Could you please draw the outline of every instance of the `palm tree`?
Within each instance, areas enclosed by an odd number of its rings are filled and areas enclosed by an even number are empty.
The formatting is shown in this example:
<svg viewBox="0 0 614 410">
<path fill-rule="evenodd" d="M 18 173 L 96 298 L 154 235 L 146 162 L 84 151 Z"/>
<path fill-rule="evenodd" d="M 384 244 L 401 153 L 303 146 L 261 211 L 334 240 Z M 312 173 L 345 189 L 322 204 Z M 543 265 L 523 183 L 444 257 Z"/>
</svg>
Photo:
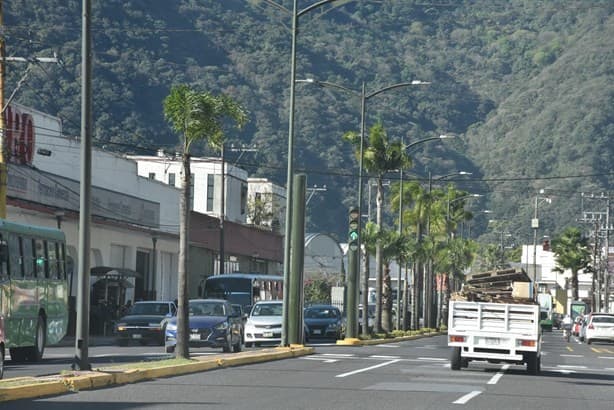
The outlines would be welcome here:
<svg viewBox="0 0 614 410">
<path fill-rule="evenodd" d="M 379 228 L 374 222 L 368 221 L 361 231 L 361 243 L 364 250 L 365 266 L 362 301 L 363 307 L 363 313 L 367 312 L 369 302 L 368 298 L 369 292 L 370 262 L 370 257 L 375 253 L 376 245 L 379 233 Z M 363 319 L 362 329 L 362 334 L 366 336 L 369 332 L 368 321 Z"/>
<path fill-rule="evenodd" d="M 555 271 L 562 272 L 567 269 L 571 270 L 572 276 L 571 275 L 572 296 L 573 300 L 578 300 L 578 274 L 579 270 L 586 268 L 590 265 L 591 252 L 588 247 L 588 239 L 582 236 L 580 229 L 575 227 L 568 227 L 563 233 L 552 241 L 552 249 L 555 254 L 555 260 L 556 264 Z"/>
<path fill-rule="evenodd" d="M 393 259 L 398 259 L 400 263 L 408 258 L 413 249 L 411 249 L 412 242 L 403 234 L 395 230 L 380 230 L 382 249 L 382 256 L 384 268 L 382 290 L 382 327 L 385 332 L 390 332 L 392 329 L 392 308 L 393 302 L 392 293 L 392 289 L 389 264 Z M 400 297 L 401 293 L 400 288 L 397 291 L 397 297 Z M 397 312 L 398 316 L 402 312 Z"/>
<path fill-rule="evenodd" d="M 196 91 L 185 85 L 177 85 L 172 87 L 169 94 L 165 99 L 163 103 L 164 114 L 166 119 L 180 136 L 182 147 L 182 163 L 183 167 L 182 186 L 180 205 L 180 228 L 178 280 L 177 344 L 176 349 L 176 356 L 182 358 L 189 358 L 188 335 L 188 289 L 187 276 L 188 264 L 189 214 L 190 210 L 189 201 L 191 190 L 190 150 L 193 144 L 199 141 L 205 141 L 213 148 L 222 149 L 224 140 L 223 121 L 227 116 L 234 121 L 238 127 L 243 126 L 247 119 L 247 114 L 241 107 L 229 97 L 224 95 L 215 96 L 209 93 Z"/>
<path fill-rule="evenodd" d="M 423 283 L 423 265 L 426 260 L 422 248 L 422 240 L 426 227 L 429 211 L 430 196 L 427 190 L 417 181 L 405 182 L 403 188 L 403 203 L 407 205 L 402 215 L 403 223 L 407 230 L 413 230 L 416 240 L 414 252 L 412 256 L 413 263 L 412 298 L 411 328 L 416 330 L 419 326 L 419 316 L 421 300 L 421 294 L 420 290 Z M 399 184 L 393 184 L 391 203 L 394 210 L 398 205 L 399 201 L 398 196 L 400 192 Z"/>
<path fill-rule="evenodd" d="M 453 238 L 448 241 L 444 247 L 440 249 L 436 258 L 437 262 L 435 268 L 443 275 L 447 274 L 448 285 L 446 288 L 446 292 L 441 294 L 442 299 L 439 304 L 438 314 L 439 318 L 436 326 L 439 327 L 441 321 L 445 320 L 446 306 L 449 299 L 451 290 L 458 288 L 455 284 L 464 281 L 464 270 L 472 264 L 477 251 L 477 243 L 473 241 L 460 238 Z"/>
<path fill-rule="evenodd" d="M 390 141 L 384 128 L 382 123 L 380 121 L 371 127 L 366 145 L 363 150 L 363 166 L 368 173 L 375 175 L 377 184 L 376 209 L 376 225 L 381 228 L 382 224 L 382 216 L 384 195 L 383 184 L 384 176 L 389 172 L 400 169 L 405 169 L 411 165 L 410 159 L 406 152 L 404 144 L 400 141 Z M 382 249 L 381 238 L 376 245 L 376 309 L 375 332 L 381 332 L 382 308 L 381 303 L 383 271 Z M 345 139 L 353 143 L 355 147 L 360 147 L 360 134 L 355 132 L 349 132 L 344 135 Z"/>
</svg>

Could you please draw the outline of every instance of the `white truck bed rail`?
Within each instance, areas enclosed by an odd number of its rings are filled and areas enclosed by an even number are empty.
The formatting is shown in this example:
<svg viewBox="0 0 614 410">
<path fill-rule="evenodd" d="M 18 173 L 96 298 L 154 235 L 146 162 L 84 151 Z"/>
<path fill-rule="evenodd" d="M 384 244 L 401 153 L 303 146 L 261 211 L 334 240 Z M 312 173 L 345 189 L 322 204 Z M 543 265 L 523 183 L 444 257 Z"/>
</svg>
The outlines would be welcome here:
<svg viewBox="0 0 614 410">
<path fill-rule="evenodd" d="M 538 330 L 539 309 L 539 305 L 506 304 L 475 302 L 451 301 L 450 306 L 450 313 L 448 329 L 453 329 L 456 331 L 477 331 L 490 333 L 509 332 L 523 334 L 537 334 Z"/>
<path fill-rule="evenodd" d="M 539 305 L 494 303 L 482 302 L 450 301 L 448 324 L 448 345 L 457 349 L 458 360 L 485 360 L 495 362 L 527 363 L 534 360 L 539 360 L 541 341 L 539 323 Z"/>
</svg>

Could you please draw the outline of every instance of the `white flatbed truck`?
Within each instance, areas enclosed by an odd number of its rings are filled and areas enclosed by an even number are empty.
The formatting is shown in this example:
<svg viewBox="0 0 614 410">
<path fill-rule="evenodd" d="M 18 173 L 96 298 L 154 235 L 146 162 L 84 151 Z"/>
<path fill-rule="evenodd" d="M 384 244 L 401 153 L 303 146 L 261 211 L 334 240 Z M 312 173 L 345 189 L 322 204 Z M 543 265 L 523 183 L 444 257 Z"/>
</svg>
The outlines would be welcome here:
<svg viewBox="0 0 614 410">
<path fill-rule="evenodd" d="M 501 363 L 526 364 L 528 373 L 534 375 L 540 373 L 541 352 L 540 306 L 536 304 L 502 303 L 467 301 L 457 301 L 451 300 L 449 306 L 448 331 L 448 346 L 452 347 L 451 358 L 451 370 L 457 370 L 466 367 L 470 361 L 486 361 L 492 363 Z"/>
</svg>

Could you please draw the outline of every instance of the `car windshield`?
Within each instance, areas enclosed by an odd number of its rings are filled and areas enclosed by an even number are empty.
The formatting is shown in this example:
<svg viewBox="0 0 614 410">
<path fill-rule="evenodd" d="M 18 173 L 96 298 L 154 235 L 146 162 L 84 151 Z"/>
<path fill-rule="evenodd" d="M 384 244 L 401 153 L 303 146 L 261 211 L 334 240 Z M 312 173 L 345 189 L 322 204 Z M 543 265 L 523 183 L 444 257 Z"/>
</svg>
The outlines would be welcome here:
<svg viewBox="0 0 614 410">
<path fill-rule="evenodd" d="M 282 304 L 256 304 L 253 309 L 251 316 L 282 316 Z"/>
<path fill-rule="evenodd" d="M 130 313 L 132 315 L 160 315 L 164 316 L 170 313 L 169 308 L 169 303 L 137 303 L 131 308 Z"/>
<path fill-rule="evenodd" d="M 330 308 L 308 308 L 305 312 L 305 318 L 321 319 L 336 318 L 337 316 L 336 311 Z"/>
<path fill-rule="evenodd" d="M 592 322 L 595 323 L 609 323 L 614 324 L 614 316 L 595 316 L 592 318 Z"/>
<path fill-rule="evenodd" d="M 196 316 L 226 316 L 225 308 L 224 303 L 220 302 L 189 302 L 189 314 Z"/>
</svg>

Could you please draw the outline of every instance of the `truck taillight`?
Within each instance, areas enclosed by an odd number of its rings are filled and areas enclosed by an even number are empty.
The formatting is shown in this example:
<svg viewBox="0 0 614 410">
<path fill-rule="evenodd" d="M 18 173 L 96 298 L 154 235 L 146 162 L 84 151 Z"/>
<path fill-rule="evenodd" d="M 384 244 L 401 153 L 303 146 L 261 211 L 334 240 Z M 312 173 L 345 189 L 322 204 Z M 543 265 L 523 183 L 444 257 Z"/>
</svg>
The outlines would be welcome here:
<svg viewBox="0 0 614 410">
<path fill-rule="evenodd" d="M 520 346 L 529 347 L 535 347 L 536 345 L 536 341 L 534 340 L 519 340 L 519 344 Z"/>
<path fill-rule="evenodd" d="M 461 336 L 451 335 L 449 337 L 449 341 L 452 342 L 461 342 L 459 343 L 465 342 L 465 336 Z"/>
</svg>

